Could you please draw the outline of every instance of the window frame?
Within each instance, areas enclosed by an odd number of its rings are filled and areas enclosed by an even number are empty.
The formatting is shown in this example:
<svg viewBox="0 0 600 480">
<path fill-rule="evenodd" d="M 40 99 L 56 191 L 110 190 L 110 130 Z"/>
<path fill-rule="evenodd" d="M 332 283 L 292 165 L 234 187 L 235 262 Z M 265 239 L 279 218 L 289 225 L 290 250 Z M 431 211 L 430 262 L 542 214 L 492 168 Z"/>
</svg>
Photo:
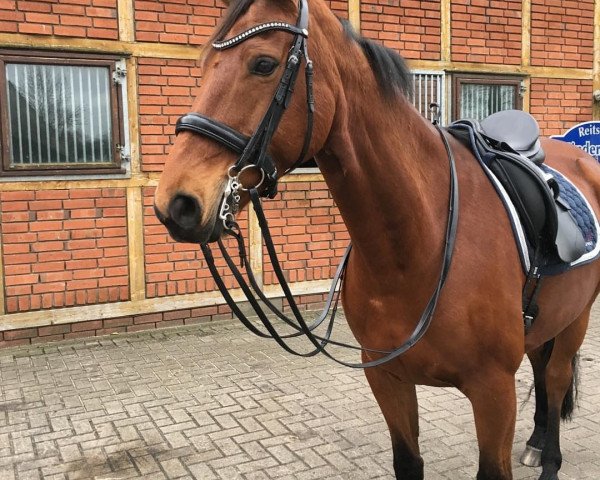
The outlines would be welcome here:
<svg viewBox="0 0 600 480">
<path fill-rule="evenodd" d="M 522 90 L 525 77 L 524 75 L 513 74 L 509 75 L 459 72 L 452 72 L 452 80 L 451 109 L 452 121 L 460 120 L 459 116 L 461 103 L 462 84 L 493 85 L 506 85 L 514 87 L 514 101 L 515 109 L 523 110 L 523 97 Z"/>
<path fill-rule="evenodd" d="M 121 85 L 114 81 L 117 63 L 125 59 L 126 55 L 91 54 L 76 52 L 64 52 L 32 50 L 18 50 L 0 49 L 0 141 L 2 145 L 0 153 L 0 177 L 20 177 L 74 175 L 127 174 L 123 161 L 122 154 L 118 146 L 124 146 L 126 137 L 125 131 L 123 95 Z M 109 77 L 110 105 L 112 129 L 111 147 L 113 162 L 85 164 L 79 163 L 68 164 L 22 165 L 11 165 L 10 138 L 6 69 L 6 63 L 13 63 L 31 65 L 51 65 L 105 67 L 109 68 Z"/>
</svg>

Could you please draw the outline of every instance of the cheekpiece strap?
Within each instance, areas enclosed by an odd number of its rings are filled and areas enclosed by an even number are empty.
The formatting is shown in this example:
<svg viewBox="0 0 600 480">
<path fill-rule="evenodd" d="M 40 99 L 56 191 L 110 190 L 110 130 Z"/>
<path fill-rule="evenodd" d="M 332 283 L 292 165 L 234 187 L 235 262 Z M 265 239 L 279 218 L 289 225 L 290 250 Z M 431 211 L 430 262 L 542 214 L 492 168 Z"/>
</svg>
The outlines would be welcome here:
<svg viewBox="0 0 600 480">
<path fill-rule="evenodd" d="M 284 22 L 269 22 L 267 23 L 259 24 L 229 39 L 220 41 L 216 41 L 211 44 L 217 50 L 224 50 L 235 46 L 252 37 L 268 31 L 278 30 L 287 32 L 307 38 L 308 36 L 308 31 L 304 28 L 300 28 Z"/>
</svg>

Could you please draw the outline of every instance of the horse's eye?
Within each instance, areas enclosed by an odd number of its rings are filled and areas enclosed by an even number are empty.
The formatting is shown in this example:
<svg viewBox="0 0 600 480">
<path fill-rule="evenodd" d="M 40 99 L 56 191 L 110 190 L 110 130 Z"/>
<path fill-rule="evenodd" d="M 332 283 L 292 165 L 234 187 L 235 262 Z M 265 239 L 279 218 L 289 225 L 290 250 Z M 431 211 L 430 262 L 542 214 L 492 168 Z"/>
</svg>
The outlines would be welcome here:
<svg viewBox="0 0 600 480">
<path fill-rule="evenodd" d="M 278 63 L 275 59 L 268 57 L 258 57 L 253 63 L 250 70 L 254 74 L 266 76 L 272 74 L 275 69 L 278 65 Z"/>
</svg>

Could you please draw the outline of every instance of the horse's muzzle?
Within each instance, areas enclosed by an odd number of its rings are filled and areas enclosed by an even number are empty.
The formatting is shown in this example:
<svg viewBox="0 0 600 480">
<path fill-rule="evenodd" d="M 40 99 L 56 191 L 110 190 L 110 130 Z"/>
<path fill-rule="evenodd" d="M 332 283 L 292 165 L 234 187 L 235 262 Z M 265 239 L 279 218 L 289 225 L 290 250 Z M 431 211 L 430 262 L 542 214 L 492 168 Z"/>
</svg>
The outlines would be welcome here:
<svg viewBox="0 0 600 480">
<path fill-rule="evenodd" d="M 155 204 L 154 208 L 155 214 L 159 220 L 167 229 L 171 237 L 178 242 L 193 243 L 207 243 L 216 241 L 221 237 L 223 229 L 221 222 L 217 222 L 213 215 L 213 221 L 206 225 L 201 225 L 202 210 L 199 204 L 195 198 L 183 195 L 177 195 L 171 201 L 168 208 L 168 213 L 164 214 Z"/>
</svg>

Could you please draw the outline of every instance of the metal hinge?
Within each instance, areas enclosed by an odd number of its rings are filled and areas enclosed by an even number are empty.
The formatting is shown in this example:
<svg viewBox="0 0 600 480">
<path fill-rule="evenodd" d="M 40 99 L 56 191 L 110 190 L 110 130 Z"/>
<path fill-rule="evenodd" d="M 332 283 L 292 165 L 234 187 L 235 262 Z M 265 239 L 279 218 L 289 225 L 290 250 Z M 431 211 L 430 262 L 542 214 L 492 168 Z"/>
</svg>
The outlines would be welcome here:
<svg viewBox="0 0 600 480">
<path fill-rule="evenodd" d="M 527 91 L 527 87 L 524 81 L 521 81 L 519 89 L 519 95 L 522 99 L 524 97 Z"/>
<path fill-rule="evenodd" d="M 128 163 L 130 160 L 130 155 L 126 146 L 117 143 L 116 147 L 122 164 L 123 163 Z"/>
<path fill-rule="evenodd" d="M 119 85 L 121 85 L 126 77 L 127 72 L 126 71 L 124 67 L 120 65 L 116 65 L 115 70 L 114 70 L 112 75 L 114 84 Z"/>
</svg>

